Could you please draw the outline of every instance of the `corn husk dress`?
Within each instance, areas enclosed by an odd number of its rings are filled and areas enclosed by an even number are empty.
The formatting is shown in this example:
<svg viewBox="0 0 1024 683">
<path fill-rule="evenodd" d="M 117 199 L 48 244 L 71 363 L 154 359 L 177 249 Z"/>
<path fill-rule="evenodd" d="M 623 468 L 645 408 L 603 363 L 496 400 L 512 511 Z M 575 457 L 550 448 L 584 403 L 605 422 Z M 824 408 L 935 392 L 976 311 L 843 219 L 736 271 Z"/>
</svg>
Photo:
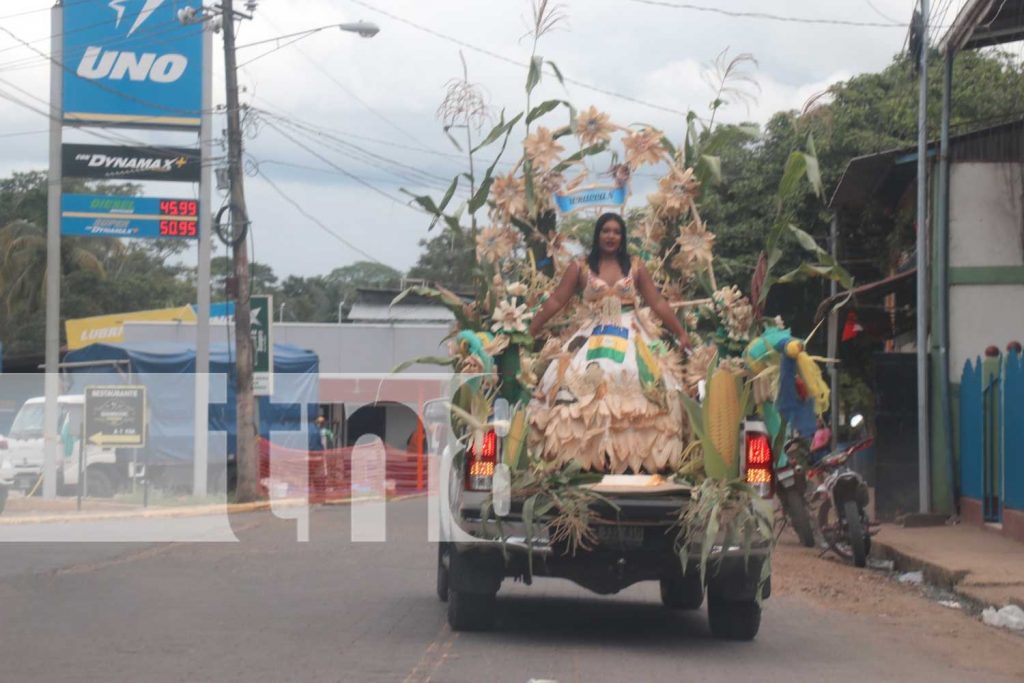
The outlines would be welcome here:
<svg viewBox="0 0 1024 683">
<path fill-rule="evenodd" d="M 670 349 L 659 339 L 659 327 L 648 308 L 637 309 L 638 298 L 633 275 L 638 264 L 634 259 L 629 274 L 613 284 L 606 283 L 581 262 L 582 310 L 577 313 L 577 324 L 546 369 L 528 407 L 532 444 L 547 460 L 563 464 L 576 460 L 587 470 L 615 473 L 656 473 L 677 469 L 687 432 L 681 398 L 681 360 L 678 350 Z"/>
</svg>

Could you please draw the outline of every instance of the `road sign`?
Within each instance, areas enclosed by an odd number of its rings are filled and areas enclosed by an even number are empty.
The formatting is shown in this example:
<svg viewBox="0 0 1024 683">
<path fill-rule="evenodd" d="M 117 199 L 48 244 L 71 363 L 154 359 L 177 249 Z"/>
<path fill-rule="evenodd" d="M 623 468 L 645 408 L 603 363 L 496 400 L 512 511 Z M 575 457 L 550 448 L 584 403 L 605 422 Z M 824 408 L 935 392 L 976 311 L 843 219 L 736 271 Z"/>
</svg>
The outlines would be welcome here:
<svg viewBox="0 0 1024 683">
<path fill-rule="evenodd" d="M 172 127 L 181 129 L 198 128 L 201 123 L 203 54 L 202 25 L 183 25 L 175 16 L 182 3 L 169 0 L 77 0 L 63 5 L 63 62 L 65 66 L 63 96 L 64 120 L 69 123 Z"/>
<path fill-rule="evenodd" d="M 196 199 L 174 199 L 109 195 L 63 194 L 61 202 L 61 231 L 62 235 L 155 239 L 197 239 L 199 203 Z"/>
<path fill-rule="evenodd" d="M 63 144 L 62 149 L 62 164 L 64 177 L 77 178 L 131 180 L 157 180 L 199 182 L 201 166 L 199 150 L 185 147 L 149 147 L 82 144 Z"/>
<path fill-rule="evenodd" d="M 108 386 L 86 386 L 84 392 L 84 433 L 88 442 L 102 446 L 113 446 L 125 448 L 141 448 L 146 446 L 146 388 L 142 386 L 112 385 Z"/>
<path fill-rule="evenodd" d="M 250 298 L 252 346 L 253 352 L 253 378 L 254 396 L 270 396 L 273 392 L 273 350 L 272 315 L 273 297 L 269 295 L 255 295 Z"/>
</svg>

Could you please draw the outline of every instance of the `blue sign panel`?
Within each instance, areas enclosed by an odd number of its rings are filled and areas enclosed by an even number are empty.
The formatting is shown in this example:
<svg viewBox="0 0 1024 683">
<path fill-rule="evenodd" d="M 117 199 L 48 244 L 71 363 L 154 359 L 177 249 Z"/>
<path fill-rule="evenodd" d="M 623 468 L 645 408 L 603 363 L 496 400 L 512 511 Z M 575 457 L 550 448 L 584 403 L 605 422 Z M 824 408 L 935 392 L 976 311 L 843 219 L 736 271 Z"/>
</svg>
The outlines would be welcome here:
<svg viewBox="0 0 1024 683">
<path fill-rule="evenodd" d="M 195 239 L 198 234 L 198 218 L 199 202 L 193 199 L 173 199 L 108 195 L 90 195 L 64 194 L 62 200 L 61 234 L 69 236 L 84 236 L 151 239 Z"/>
<path fill-rule="evenodd" d="M 577 210 L 602 206 L 622 206 L 626 200 L 626 187 L 612 186 L 610 187 L 594 187 L 581 189 L 567 194 L 555 194 L 554 198 L 558 210 L 562 213 L 570 213 Z"/>
<path fill-rule="evenodd" d="M 64 119 L 69 122 L 156 126 L 183 128 L 200 127 L 203 41 L 201 25 L 181 25 L 175 12 L 182 4 L 173 0 L 77 0 L 64 5 L 63 60 L 65 66 L 63 93 Z"/>
</svg>

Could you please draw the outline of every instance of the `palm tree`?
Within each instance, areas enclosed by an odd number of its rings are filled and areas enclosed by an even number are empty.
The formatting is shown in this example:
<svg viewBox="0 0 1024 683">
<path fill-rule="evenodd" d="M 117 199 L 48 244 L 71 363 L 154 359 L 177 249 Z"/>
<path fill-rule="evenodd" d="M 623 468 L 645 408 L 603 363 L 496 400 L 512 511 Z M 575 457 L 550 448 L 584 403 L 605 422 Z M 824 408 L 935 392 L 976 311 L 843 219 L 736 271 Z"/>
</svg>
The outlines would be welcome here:
<svg viewBox="0 0 1024 683">
<path fill-rule="evenodd" d="M 19 312 L 26 313 L 44 308 L 47 266 L 46 229 L 30 221 L 16 220 L 0 229 L 0 291 L 6 315 L 9 319 Z M 103 277 L 107 274 L 104 260 L 123 251 L 120 243 L 115 240 L 88 238 L 63 238 L 61 250 L 61 271 L 64 276 L 76 271 L 91 271 Z"/>
</svg>

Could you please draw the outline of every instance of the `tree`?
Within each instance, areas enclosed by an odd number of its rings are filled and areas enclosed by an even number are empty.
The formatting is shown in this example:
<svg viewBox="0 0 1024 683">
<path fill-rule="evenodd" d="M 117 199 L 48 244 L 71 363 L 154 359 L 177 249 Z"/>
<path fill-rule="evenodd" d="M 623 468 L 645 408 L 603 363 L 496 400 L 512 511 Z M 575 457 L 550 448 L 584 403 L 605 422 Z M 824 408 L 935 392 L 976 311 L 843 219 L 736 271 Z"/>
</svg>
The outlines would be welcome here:
<svg viewBox="0 0 1024 683">
<path fill-rule="evenodd" d="M 352 264 L 334 269 L 325 277 L 325 282 L 331 289 L 332 300 L 336 306 L 342 303 L 344 315 L 348 314 L 357 288 L 363 287 L 370 288 L 396 288 L 400 286 L 402 278 L 402 273 L 384 264 L 366 261 L 360 261 Z"/>
<path fill-rule="evenodd" d="M 467 230 L 457 230 L 447 226 L 431 240 L 423 239 L 418 244 L 423 250 L 416 265 L 409 270 L 409 277 L 435 282 L 453 290 L 466 290 L 472 288 L 474 273 L 476 268 L 475 243 Z"/>
</svg>

